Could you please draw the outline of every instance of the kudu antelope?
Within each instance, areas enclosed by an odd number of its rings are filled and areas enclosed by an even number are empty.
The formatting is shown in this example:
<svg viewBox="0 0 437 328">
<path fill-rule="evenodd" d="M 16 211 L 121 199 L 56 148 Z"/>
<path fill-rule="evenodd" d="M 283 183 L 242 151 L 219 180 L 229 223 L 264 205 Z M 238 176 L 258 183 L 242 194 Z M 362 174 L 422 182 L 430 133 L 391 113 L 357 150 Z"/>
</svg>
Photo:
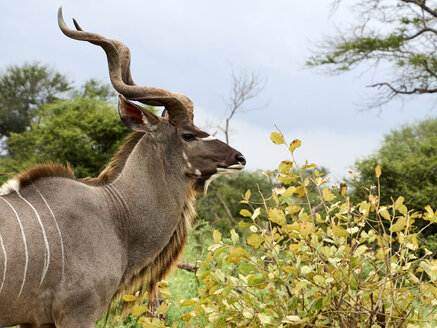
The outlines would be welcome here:
<svg viewBox="0 0 437 328">
<path fill-rule="evenodd" d="M 129 65 L 130 58 L 129 49 L 121 42 L 83 31 L 74 20 L 75 30 L 69 29 L 63 20 L 61 7 L 58 13 L 59 27 L 66 36 L 98 45 L 106 52 L 112 84 L 119 94 L 119 112 L 122 122 L 134 131 L 102 173 L 95 179 L 76 180 L 70 168 L 55 164 L 39 165 L 23 172 L 2 186 L 0 200 L 0 326 L 22 325 L 26 327 L 92 327 L 114 298 L 122 293 L 135 291 L 141 285 L 151 286 L 165 275 L 180 255 L 194 211 L 192 205 L 196 192 L 203 191 L 211 180 L 221 175 L 236 172 L 244 168 L 245 160 L 242 154 L 193 125 L 193 103 L 183 95 L 156 88 L 135 85 L 131 77 Z M 126 99 L 134 100 L 148 105 L 165 107 L 164 117 L 159 117 Z"/>
</svg>

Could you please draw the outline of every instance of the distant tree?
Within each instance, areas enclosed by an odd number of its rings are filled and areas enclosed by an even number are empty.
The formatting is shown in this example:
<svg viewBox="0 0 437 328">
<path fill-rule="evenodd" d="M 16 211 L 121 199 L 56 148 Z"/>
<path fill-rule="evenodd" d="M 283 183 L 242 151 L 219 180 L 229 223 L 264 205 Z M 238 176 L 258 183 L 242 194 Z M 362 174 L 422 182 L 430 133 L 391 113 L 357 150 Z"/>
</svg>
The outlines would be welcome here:
<svg viewBox="0 0 437 328">
<path fill-rule="evenodd" d="M 38 112 L 39 120 L 31 123 L 32 129 L 19 133 L 12 133 L 8 141 L 9 155 L 0 162 L 0 172 L 16 172 L 41 162 L 53 162 L 70 163 L 77 177 L 95 176 L 100 172 L 122 142 L 129 131 L 120 121 L 115 104 L 111 105 L 106 102 L 95 97 L 89 98 L 77 97 L 72 101 L 58 101 L 42 106 Z"/>
<path fill-rule="evenodd" d="M 116 94 L 111 85 L 103 83 L 94 79 L 87 80 L 78 90 L 73 90 L 73 95 L 76 96 L 88 98 L 97 98 L 104 101 L 108 102 L 112 102 L 116 101 Z"/>
<path fill-rule="evenodd" d="M 245 193 L 248 189 L 252 189 L 252 196 L 253 200 L 262 203 L 262 199 L 258 192 L 258 188 L 264 194 L 271 193 L 272 186 L 268 182 L 260 173 L 244 171 L 234 176 L 225 176 L 213 182 L 207 194 L 198 200 L 196 209 L 199 218 L 208 222 L 215 228 L 223 231 L 227 231 L 237 226 L 241 218 L 239 213 L 242 207 L 239 201 L 242 200 Z"/>
<path fill-rule="evenodd" d="M 360 186 L 367 188 L 376 185 L 375 168 L 378 163 L 382 169 L 382 174 L 380 178 L 382 198 L 380 203 L 389 204 L 400 196 L 405 197 L 405 203 L 408 208 L 420 211 L 424 209 L 426 205 L 430 205 L 435 211 L 437 207 L 437 118 L 434 118 L 404 126 L 387 134 L 381 146 L 376 153 L 355 163 L 355 170 L 360 173 L 356 180 Z M 352 192 L 353 201 L 363 197 L 363 189 L 359 187 Z M 435 248 L 437 252 L 437 228 L 435 227 L 425 232 L 425 235 L 435 235 Z"/>
<path fill-rule="evenodd" d="M 45 65 L 38 63 L 28 63 L 20 66 L 14 65 L 7 67 L 4 73 L 0 74 L 0 137 L 8 137 L 13 133 L 20 133 L 31 127 L 31 122 L 37 120 L 38 116 L 38 108 L 44 104 L 49 103 L 61 96 L 72 87 L 66 77 Z"/>
<path fill-rule="evenodd" d="M 313 56 L 308 60 L 307 65 L 327 68 L 329 73 L 342 73 L 360 66 L 365 68 L 382 66 L 385 72 L 390 68 L 390 73 L 385 74 L 386 79 L 370 86 L 379 90 L 376 95 L 376 102 L 372 105 L 381 105 L 400 95 L 437 94 L 437 57 L 436 53 L 437 41 L 437 1 L 417 0 L 355 0 L 353 10 L 357 17 L 356 23 L 348 27 L 343 26 L 334 37 L 330 37 L 315 50 Z M 340 5 L 343 1 L 335 0 L 335 6 Z"/>
</svg>

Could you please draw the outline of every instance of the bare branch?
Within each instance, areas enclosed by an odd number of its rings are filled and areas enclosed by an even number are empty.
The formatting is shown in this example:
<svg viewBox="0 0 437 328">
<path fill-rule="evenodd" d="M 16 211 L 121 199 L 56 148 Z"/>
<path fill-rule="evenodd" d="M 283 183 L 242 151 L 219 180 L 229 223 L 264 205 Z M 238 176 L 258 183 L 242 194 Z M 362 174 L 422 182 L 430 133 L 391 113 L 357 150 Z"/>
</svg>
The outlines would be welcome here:
<svg viewBox="0 0 437 328">
<path fill-rule="evenodd" d="M 178 261 L 178 268 L 186 270 L 190 272 L 198 272 L 196 271 L 200 268 L 199 267 L 187 262 L 180 261 L 179 263 Z"/>
<path fill-rule="evenodd" d="M 227 144 L 229 144 L 229 138 L 230 122 L 234 116 L 237 112 L 241 112 L 245 104 L 248 101 L 256 97 L 261 93 L 264 88 L 266 84 L 266 79 L 257 75 L 252 71 L 249 75 L 246 71 L 242 70 L 237 74 L 233 69 L 232 74 L 232 82 L 231 93 L 228 100 L 226 101 L 228 109 L 228 115 L 225 120 L 225 125 L 222 129 L 225 135 L 225 139 Z"/>
</svg>

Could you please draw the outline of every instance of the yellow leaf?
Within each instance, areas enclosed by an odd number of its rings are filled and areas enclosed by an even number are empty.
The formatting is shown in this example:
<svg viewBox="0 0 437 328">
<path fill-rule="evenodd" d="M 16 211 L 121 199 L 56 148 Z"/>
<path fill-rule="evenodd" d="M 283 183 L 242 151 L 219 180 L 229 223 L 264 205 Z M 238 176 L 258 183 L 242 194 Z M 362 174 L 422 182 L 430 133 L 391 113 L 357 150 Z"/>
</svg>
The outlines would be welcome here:
<svg viewBox="0 0 437 328">
<path fill-rule="evenodd" d="M 375 168 L 375 175 L 378 179 L 381 175 L 381 169 L 380 165 L 377 165 Z"/>
<path fill-rule="evenodd" d="M 287 188 L 283 194 L 282 193 L 281 199 L 284 199 L 288 197 L 292 197 L 295 191 L 296 191 L 296 187 L 294 186 L 290 186 L 292 187 Z"/>
<path fill-rule="evenodd" d="M 251 220 L 255 220 L 259 215 L 261 210 L 261 208 L 256 208 L 254 211 L 254 212 L 251 217 L 253 219 Z"/>
<path fill-rule="evenodd" d="M 332 228 L 334 235 L 338 237 L 349 237 L 350 235 L 348 231 L 342 227 L 337 225 L 333 225 Z"/>
<path fill-rule="evenodd" d="M 182 317 L 181 315 L 181 319 L 186 322 L 190 321 L 192 317 L 190 313 L 185 313 Z"/>
<path fill-rule="evenodd" d="M 132 302 L 137 300 L 137 297 L 134 295 L 124 295 L 123 298 L 124 301 L 128 302 Z"/>
<path fill-rule="evenodd" d="M 251 197 L 251 193 L 250 189 L 248 189 L 245 194 L 244 199 L 244 200 L 249 201 L 250 197 Z"/>
<path fill-rule="evenodd" d="M 322 191 L 322 195 L 324 200 L 327 201 L 332 201 L 335 197 L 335 196 L 329 188 L 324 188 Z"/>
<path fill-rule="evenodd" d="M 315 275 L 313 278 L 314 282 L 315 282 L 320 285 L 324 285 L 325 283 L 325 278 L 323 276 L 319 275 Z"/>
<path fill-rule="evenodd" d="M 240 247 L 233 249 L 230 254 L 226 257 L 226 263 L 228 264 L 232 263 L 236 264 L 240 263 L 242 257 L 244 257 L 248 255 L 247 251 Z"/>
<path fill-rule="evenodd" d="M 366 245 L 360 245 L 355 251 L 353 255 L 354 257 L 358 257 L 365 253 L 368 249 Z"/>
<path fill-rule="evenodd" d="M 181 302 L 181 306 L 193 306 L 197 304 L 197 301 L 193 299 L 187 299 L 185 300 L 184 300 Z"/>
<path fill-rule="evenodd" d="M 221 240 L 221 234 L 218 230 L 214 230 L 213 233 L 213 238 L 215 243 L 219 243 Z"/>
<path fill-rule="evenodd" d="M 296 139 L 292 141 L 289 147 L 289 151 L 292 153 L 293 153 L 295 149 L 299 148 L 301 145 L 301 141 L 297 139 Z"/>
<path fill-rule="evenodd" d="M 247 240 L 247 244 L 255 248 L 259 248 L 262 244 L 264 242 L 264 238 L 261 235 L 257 234 L 252 234 Z"/>
<path fill-rule="evenodd" d="M 380 248 L 375 255 L 375 258 L 381 260 L 383 260 L 385 258 L 385 254 L 383 249 L 381 248 Z"/>
<path fill-rule="evenodd" d="M 282 144 L 284 143 L 284 139 L 282 135 L 278 133 L 274 132 L 273 132 L 270 137 L 270 138 L 274 144 Z"/>
<path fill-rule="evenodd" d="M 258 313 L 258 317 L 260 321 L 263 325 L 270 324 L 271 322 L 271 317 L 264 313 Z"/>
<path fill-rule="evenodd" d="M 404 229 L 406 225 L 406 219 L 405 217 L 401 217 L 390 227 L 390 231 L 395 232 L 396 232 L 400 231 Z"/>
<path fill-rule="evenodd" d="M 241 215 L 245 217 L 250 217 L 252 216 L 251 212 L 246 209 L 242 209 L 241 211 L 240 209 L 240 215 Z"/>
<path fill-rule="evenodd" d="M 298 243 L 294 243 L 290 244 L 289 249 L 292 252 L 294 252 L 299 249 L 302 245 L 302 243 L 300 242 Z"/>
<path fill-rule="evenodd" d="M 133 315 L 136 317 L 137 317 L 144 313 L 148 311 L 148 310 L 147 306 L 141 305 L 134 305 L 131 310 Z"/>
<path fill-rule="evenodd" d="M 295 325 L 302 320 L 299 316 L 295 315 L 288 315 L 280 322 L 283 323 L 287 323 Z"/>
<path fill-rule="evenodd" d="M 230 232 L 231 236 L 231 239 L 233 243 L 233 245 L 236 245 L 239 239 L 239 235 L 238 234 L 235 230 L 236 229 L 232 229 Z"/>
<path fill-rule="evenodd" d="M 378 212 L 379 214 L 379 215 L 383 217 L 385 219 L 389 221 L 390 221 L 391 217 L 389 213 L 386 209 L 382 209 Z"/>
<path fill-rule="evenodd" d="M 299 227 L 299 231 L 301 235 L 305 238 L 312 232 L 314 231 L 314 224 L 311 222 L 308 221 L 304 222 L 298 223 Z"/>
<path fill-rule="evenodd" d="M 167 312 L 168 308 L 168 304 L 166 302 L 162 302 L 157 311 L 155 312 L 158 314 L 163 314 Z"/>
<path fill-rule="evenodd" d="M 424 214 L 423 219 L 429 221 L 434 222 L 432 223 L 437 223 L 437 212 L 434 212 L 430 205 L 426 205 L 428 206 L 425 206 L 426 213 Z"/>
<path fill-rule="evenodd" d="M 293 165 L 293 162 L 289 161 L 282 161 L 279 166 L 279 171 L 282 173 L 286 173 L 290 171 Z"/>
<path fill-rule="evenodd" d="M 142 320 L 142 324 L 143 328 L 163 328 L 165 327 L 164 322 L 163 322 L 157 318 L 145 318 Z"/>
<path fill-rule="evenodd" d="M 286 220 L 284 212 L 282 210 L 275 208 L 271 209 L 269 209 L 268 217 L 270 221 L 277 224 L 281 226 L 285 224 L 286 222 Z"/>
<path fill-rule="evenodd" d="M 399 196 L 394 205 L 394 209 L 397 210 L 401 207 L 399 206 L 402 206 L 404 201 L 404 197 L 403 196 Z"/>
<path fill-rule="evenodd" d="M 346 196 L 345 195 L 347 191 L 347 185 L 343 183 L 341 183 L 340 186 L 339 190 L 339 194 L 342 196 Z"/>
</svg>

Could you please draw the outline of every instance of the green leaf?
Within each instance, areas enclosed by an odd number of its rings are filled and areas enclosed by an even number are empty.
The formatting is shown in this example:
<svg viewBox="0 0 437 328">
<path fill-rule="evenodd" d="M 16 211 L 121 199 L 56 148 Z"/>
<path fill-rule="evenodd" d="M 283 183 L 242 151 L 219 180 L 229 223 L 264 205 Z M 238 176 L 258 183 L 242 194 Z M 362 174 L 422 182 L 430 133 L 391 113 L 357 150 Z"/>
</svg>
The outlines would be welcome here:
<svg viewBox="0 0 437 328">
<path fill-rule="evenodd" d="M 284 143 L 284 139 L 282 135 L 278 133 L 274 132 L 273 132 L 270 137 L 270 138 L 274 144 L 282 144 Z"/>
<path fill-rule="evenodd" d="M 251 264 L 245 262 L 241 262 L 239 266 L 239 270 L 242 274 L 246 275 L 254 271 L 256 267 Z"/>
</svg>

